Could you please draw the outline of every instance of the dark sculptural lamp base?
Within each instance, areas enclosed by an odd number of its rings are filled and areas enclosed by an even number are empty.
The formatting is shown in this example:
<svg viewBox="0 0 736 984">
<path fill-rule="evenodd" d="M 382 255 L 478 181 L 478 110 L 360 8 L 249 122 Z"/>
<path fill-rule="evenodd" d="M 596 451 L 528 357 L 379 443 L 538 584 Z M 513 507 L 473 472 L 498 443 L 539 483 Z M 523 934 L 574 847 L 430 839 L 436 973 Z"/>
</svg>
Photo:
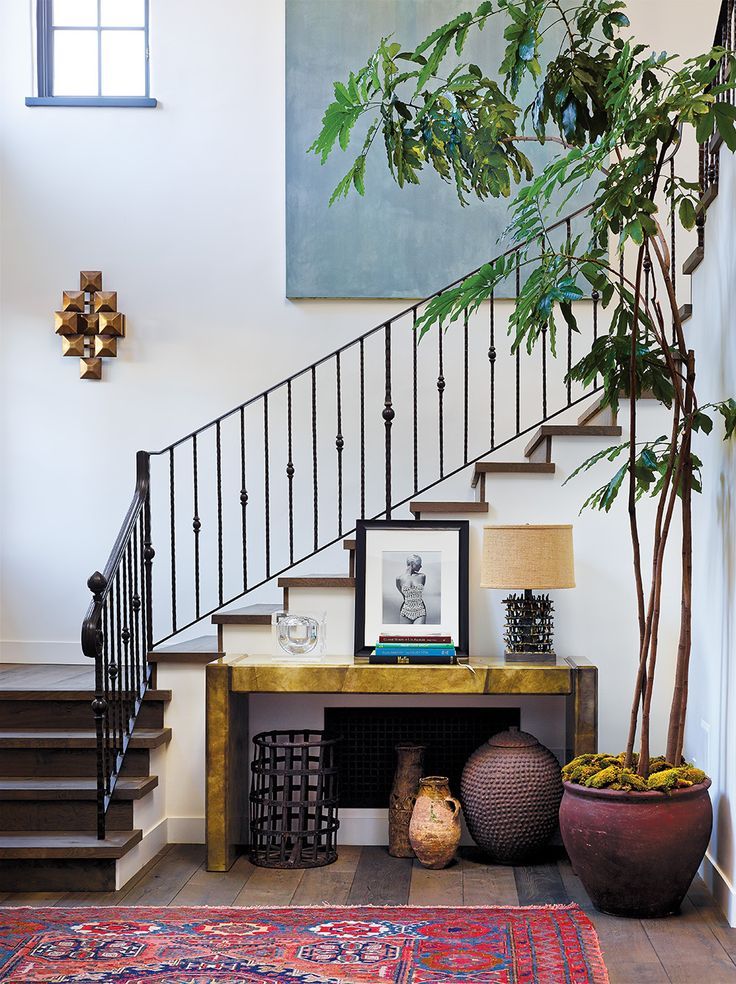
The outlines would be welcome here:
<svg viewBox="0 0 736 984">
<path fill-rule="evenodd" d="M 556 655 L 553 648 L 553 605 L 549 595 L 536 596 L 528 589 L 521 595 L 512 594 L 503 600 L 506 610 L 504 641 L 506 645 L 505 660 L 511 662 L 556 663 Z"/>
</svg>

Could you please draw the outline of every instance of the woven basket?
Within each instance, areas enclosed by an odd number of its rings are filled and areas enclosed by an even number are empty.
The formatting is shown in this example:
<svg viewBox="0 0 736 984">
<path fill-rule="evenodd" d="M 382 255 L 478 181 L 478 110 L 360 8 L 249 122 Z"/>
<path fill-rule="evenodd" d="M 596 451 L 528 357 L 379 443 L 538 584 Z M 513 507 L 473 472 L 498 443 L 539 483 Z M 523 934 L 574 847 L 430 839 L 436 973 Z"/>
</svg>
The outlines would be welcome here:
<svg viewBox="0 0 736 984">
<path fill-rule="evenodd" d="M 250 859 L 254 865 L 275 868 L 309 868 L 327 865 L 337 860 L 336 835 L 339 826 L 338 813 L 338 773 L 335 754 L 340 738 L 326 738 L 320 730 L 262 732 L 254 737 L 255 755 L 251 767 L 252 776 L 250 799 Z"/>
</svg>

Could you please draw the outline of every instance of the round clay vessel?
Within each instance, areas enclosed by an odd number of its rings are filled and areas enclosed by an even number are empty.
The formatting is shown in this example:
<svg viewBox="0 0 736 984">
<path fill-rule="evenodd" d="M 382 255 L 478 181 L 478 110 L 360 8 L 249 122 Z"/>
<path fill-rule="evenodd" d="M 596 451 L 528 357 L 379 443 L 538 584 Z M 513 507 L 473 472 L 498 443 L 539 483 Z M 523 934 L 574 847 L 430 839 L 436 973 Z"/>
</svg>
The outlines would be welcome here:
<svg viewBox="0 0 736 984">
<path fill-rule="evenodd" d="M 469 757 L 462 774 L 460 796 L 468 829 L 476 843 L 498 863 L 517 864 L 534 855 L 547 843 L 557 827 L 559 806 L 562 795 L 561 769 L 555 756 L 532 735 L 514 727 L 492 737 Z"/>
<path fill-rule="evenodd" d="M 389 854 L 394 857 L 413 857 L 414 853 L 409 840 L 409 826 L 418 791 L 422 771 L 423 759 L 426 746 L 418 744 L 407 743 L 396 745 L 397 765 L 390 796 L 389 811 Z"/>
<path fill-rule="evenodd" d="M 702 783 L 666 794 L 658 791 L 636 793 L 606 789 L 594 789 L 566 782 L 560 813 L 560 827 L 564 845 L 573 867 L 597 909 L 614 915 L 637 918 L 663 917 L 677 912 L 705 853 L 712 829 L 712 808 L 708 791 L 710 779 Z"/>
<path fill-rule="evenodd" d="M 427 868 L 438 869 L 446 867 L 454 857 L 461 836 L 460 819 L 461 806 L 459 802 L 451 796 L 448 778 L 434 776 L 421 779 L 419 785 L 419 791 L 411 818 L 409 829 L 410 842 L 419 862 Z"/>
</svg>

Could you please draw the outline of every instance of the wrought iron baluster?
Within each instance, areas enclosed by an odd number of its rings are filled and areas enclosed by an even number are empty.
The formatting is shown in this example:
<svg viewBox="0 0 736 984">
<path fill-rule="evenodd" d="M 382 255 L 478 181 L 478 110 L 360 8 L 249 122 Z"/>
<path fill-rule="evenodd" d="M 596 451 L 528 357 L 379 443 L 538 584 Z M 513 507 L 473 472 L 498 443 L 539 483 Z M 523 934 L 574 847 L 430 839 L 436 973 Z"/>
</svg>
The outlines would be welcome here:
<svg viewBox="0 0 736 984">
<path fill-rule="evenodd" d="M 647 317 L 649 314 L 651 281 L 652 263 L 650 258 L 646 253 L 643 260 L 644 280 L 644 301 Z M 644 339 L 647 346 L 650 341 L 650 331 L 648 322 L 645 327 Z"/>
<path fill-rule="evenodd" d="M 361 504 L 360 509 L 361 520 L 365 518 L 366 467 L 365 444 L 365 363 L 364 340 L 361 336 L 359 344 L 360 364 L 360 500 Z"/>
<path fill-rule="evenodd" d="M 573 336 L 572 327 L 568 322 L 567 331 L 567 373 L 566 377 L 567 393 L 567 402 L 569 406 L 572 402 L 572 382 L 571 378 L 572 362 L 572 352 Z M 572 258 L 571 260 L 572 248 L 571 223 L 568 218 L 566 221 L 566 245 L 568 256 L 568 275 L 572 274 Z"/>
<path fill-rule="evenodd" d="M 699 159 L 699 169 L 698 180 L 701 196 L 705 193 L 706 187 L 706 150 L 704 144 L 700 146 Z M 705 209 L 699 208 L 696 215 L 696 221 L 697 239 L 698 247 L 702 249 L 704 246 L 704 237 Z"/>
<path fill-rule="evenodd" d="M 132 700 L 131 665 L 131 657 L 130 648 L 131 640 L 129 595 L 130 591 L 128 557 L 127 559 L 129 543 L 126 547 L 121 561 L 122 573 L 123 621 L 121 632 L 121 637 L 123 644 L 123 662 L 122 666 L 123 676 L 125 731 L 126 735 L 130 734 L 131 728 L 131 720 L 134 716 Z"/>
<path fill-rule="evenodd" d="M 224 578 L 223 565 L 223 517 L 222 494 L 222 461 L 221 438 L 221 424 L 219 419 L 216 424 L 216 485 L 217 507 L 217 540 L 218 562 L 218 592 L 219 604 L 223 605 L 224 595 L 224 589 L 223 582 Z"/>
<path fill-rule="evenodd" d="M 489 396 L 490 402 L 489 412 L 490 416 L 490 446 L 492 450 L 495 446 L 495 366 L 497 355 L 495 344 L 495 293 L 492 291 L 489 302 L 489 347 L 488 351 L 490 392 Z"/>
<path fill-rule="evenodd" d="M 198 464 L 198 453 L 197 434 L 195 433 L 192 439 L 193 494 L 193 511 L 194 559 L 195 603 L 196 618 L 199 619 L 200 615 L 200 533 L 202 524 L 199 514 Z"/>
<path fill-rule="evenodd" d="M 515 360 L 516 388 L 515 413 L 516 434 L 520 434 L 520 406 L 521 394 L 520 347 L 517 347 Z M 516 257 L 515 284 L 515 293 L 517 301 L 520 293 L 520 255 L 517 250 Z"/>
<path fill-rule="evenodd" d="M 317 432 L 317 397 L 316 374 L 316 367 L 314 364 L 311 368 L 311 404 L 312 426 L 312 458 L 313 480 L 313 542 L 314 550 L 317 551 L 318 547 L 319 508 L 318 499 L 318 455 Z"/>
<path fill-rule="evenodd" d="M 111 737 L 110 778 L 116 767 L 119 744 L 119 725 L 118 721 L 119 705 L 117 698 L 117 679 L 119 674 L 117 657 L 118 645 L 117 630 L 115 614 L 114 580 L 109 586 L 106 634 L 109 641 L 109 654 L 108 671 L 109 685 L 108 690 L 109 694 L 108 699 Z"/>
<path fill-rule="evenodd" d="M 337 455 L 338 535 L 342 537 L 343 523 L 343 461 L 342 457 L 344 446 L 344 439 L 342 431 L 342 404 L 341 381 L 341 358 L 339 350 L 336 354 L 336 391 L 337 431 L 335 443 Z"/>
<path fill-rule="evenodd" d="M 444 393 L 446 386 L 444 374 L 443 331 L 443 325 L 440 320 L 438 327 L 438 376 L 437 380 L 438 402 L 439 442 L 439 473 L 441 479 L 444 475 Z"/>
<path fill-rule="evenodd" d="M 105 793 L 110 794 L 110 765 L 112 744 L 111 739 L 111 718 L 113 711 L 110 702 L 110 677 L 109 672 L 110 662 L 109 658 L 110 648 L 109 617 L 110 595 L 105 598 L 101 615 L 102 645 L 104 702 L 106 706 L 104 718 L 104 759 L 103 768 L 105 779 Z"/>
<path fill-rule="evenodd" d="M 170 560 L 171 580 L 171 603 L 172 613 L 171 620 L 173 633 L 177 631 L 177 602 L 176 579 L 176 562 L 175 543 L 176 539 L 175 518 L 175 477 L 174 450 L 172 447 L 169 452 L 169 480 L 170 502 L 170 546 L 171 556 Z"/>
<path fill-rule="evenodd" d="M 105 725 L 107 706 L 104 694 L 104 639 L 99 632 L 95 644 L 95 695 L 91 705 L 95 724 L 96 746 L 96 814 L 98 839 L 105 839 L 105 803 L 106 787 L 105 764 L 106 760 L 105 747 Z M 87 585 L 93 596 L 93 604 L 97 610 L 103 605 L 102 594 L 106 586 L 106 579 L 96 571 L 88 580 Z"/>
<path fill-rule="evenodd" d="M 384 327 L 385 377 L 385 389 L 384 408 L 382 414 L 384 422 L 385 442 L 385 510 L 387 519 L 391 519 L 392 503 L 392 426 L 395 415 L 392 403 L 392 362 L 391 339 L 391 322 L 387 322 Z"/>
<path fill-rule="evenodd" d="M 287 431 L 288 459 L 286 468 L 286 472 L 288 484 L 288 514 L 289 536 L 289 552 L 290 564 L 293 565 L 294 561 L 294 523 L 293 500 L 293 482 L 295 471 L 293 460 L 292 412 L 292 388 L 291 379 L 287 383 Z"/>
<path fill-rule="evenodd" d="M 593 337 L 594 344 L 597 340 L 598 336 L 598 306 L 600 297 L 600 293 L 594 288 L 591 294 L 592 300 Z M 598 379 L 596 374 L 593 383 L 595 389 L 598 385 Z"/>
<path fill-rule="evenodd" d="M 464 370 L 463 374 L 464 378 L 463 389 L 463 463 L 467 465 L 468 459 L 468 431 L 469 401 L 469 317 L 467 307 L 464 312 Z"/>
<path fill-rule="evenodd" d="M 417 308 L 414 306 L 412 314 L 412 394 L 413 416 L 413 471 L 414 491 L 415 495 L 419 491 L 418 474 L 418 379 L 417 346 L 418 342 L 417 335 Z"/>
<path fill-rule="evenodd" d="M 141 696 L 142 675 L 144 663 L 143 648 L 141 644 L 141 601 L 139 585 L 139 531 L 142 525 L 142 516 L 139 514 L 131 535 L 132 548 L 131 565 L 131 580 L 133 593 L 131 601 L 134 645 L 134 684 L 137 696 Z"/>
<path fill-rule="evenodd" d="M 121 599 L 120 570 L 119 567 L 115 575 L 114 586 L 115 600 L 114 604 L 115 618 L 115 636 L 117 656 L 117 672 L 115 678 L 115 700 L 117 708 L 117 718 L 118 730 L 117 741 L 118 755 L 122 755 L 125 745 L 125 730 L 123 696 L 123 669 L 122 632 L 123 627 Z M 118 765 L 116 762 L 115 770 L 117 774 Z"/>
<path fill-rule="evenodd" d="M 247 517 L 248 495 L 246 484 L 246 443 L 245 408 L 240 406 L 240 487 L 241 523 L 243 592 L 248 591 L 248 562 L 247 539 Z"/>
<path fill-rule="evenodd" d="M 270 472 L 269 429 L 269 408 L 268 393 L 265 393 L 263 400 L 264 455 L 264 486 L 265 562 L 266 578 L 270 578 L 271 568 L 271 553 L 270 504 Z"/>
</svg>

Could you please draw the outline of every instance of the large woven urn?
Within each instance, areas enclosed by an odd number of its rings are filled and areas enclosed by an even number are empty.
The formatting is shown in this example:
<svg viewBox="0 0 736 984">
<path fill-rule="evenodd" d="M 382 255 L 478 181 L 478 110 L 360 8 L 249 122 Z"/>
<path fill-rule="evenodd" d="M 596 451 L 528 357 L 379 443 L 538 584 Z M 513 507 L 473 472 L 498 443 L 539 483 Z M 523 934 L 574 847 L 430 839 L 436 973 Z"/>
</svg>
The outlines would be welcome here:
<svg viewBox="0 0 736 984">
<path fill-rule="evenodd" d="M 470 756 L 463 770 L 460 795 L 467 827 L 476 843 L 498 863 L 516 864 L 534 855 L 545 845 L 556 829 L 563 790 L 559 763 L 553 754 L 532 735 L 514 728 L 494 736 Z"/>
</svg>

